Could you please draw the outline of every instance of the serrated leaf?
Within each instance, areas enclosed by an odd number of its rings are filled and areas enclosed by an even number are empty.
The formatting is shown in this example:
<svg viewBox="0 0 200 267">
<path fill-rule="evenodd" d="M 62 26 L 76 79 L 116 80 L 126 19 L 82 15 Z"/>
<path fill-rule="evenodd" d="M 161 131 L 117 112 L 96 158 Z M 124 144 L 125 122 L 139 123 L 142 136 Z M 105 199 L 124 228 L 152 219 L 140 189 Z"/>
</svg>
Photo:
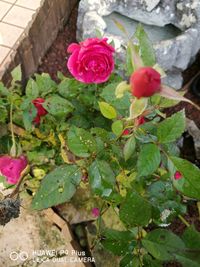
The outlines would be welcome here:
<svg viewBox="0 0 200 267">
<path fill-rule="evenodd" d="M 156 229 L 147 234 L 147 236 L 142 241 L 143 246 L 144 246 L 149 253 L 156 259 L 166 261 L 173 260 L 175 255 L 178 251 L 184 250 L 185 246 L 182 240 L 177 236 L 171 232 L 167 230 L 161 229 Z"/>
<path fill-rule="evenodd" d="M 123 130 L 123 122 L 120 120 L 116 120 L 118 121 L 113 122 L 112 126 L 112 130 L 113 132 L 116 136 L 120 136 L 122 134 Z"/>
<path fill-rule="evenodd" d="M 139 48 L 141 57 L 143 62 L 145 66 L 152 66 L 156 64 L 156 61 L 154 49 L 152 44 L 148 37 L 148 36 L 144 30 L 144 29 L 140 23 L 137 27 L 136 31 L 134 36 L 136 37 L 139 43 Z"/>
<path fill-rule="evenodd" d="M 160 164 L 161 158 L 160 152 L 158 148 L 155 144 L 146 144 L 144 145 L 143 145 L 139 154 L 138 159 L 137 165 L 138 173 L 139 176 L 147 176 L 154 173 L 158 168 Z"/>
<path fill-rule="evenodd" d="M 109 104 L 105 102 L 98 102 L 99 104 L 100 110 L 103 116 L 108 119 L 113 119 L 117 117 L 117 113 L 114 107 L 113 107 Z"/>
<path fill-rule="evenodd" d="M 136 143 L 135 138 L 134 136 L 131 136 L 127 141 L 124 147 L 123 152 L 125 160 L 126 161 L 131 157 L 135 150 Z"/>
<path fill-rule="evenodd" d="M 105 249 L 109 250 L 110 251 L 114 254 L 119 256 L 124 255 L 126 254 L 132 241 L 133 241 L 134 235 L 134 234 L 128 231 L 120 231 L 112 229 L 105 229 L 102 234 L 103 234 L 103 239 L 101 242 Z"/>
<path fill-rule="evenodd" d="M 39 210 L 48 208 L 68 201 L 71 199 L 75 192 L 77 187 L 81 180 L 81 173 L 79 169 L 76 165 L 66 165 L 57 168 L 45 176 L 42 181 L 39 189 L 36 193 L 33 199 L 32 206 L 33 209 Z"/>
<path fill-rule="evenodd" d="M 183 176 L 184 177 L 178 180 L 173 180 L 174 186 L 181 192 L 185 195 L 193 198 L 200 199 L 200 169 L 196 166 L 188 161 L 187 160 L 176 157 L 170 157 L 170 159 L 174 165 L 178 172 L 179 171 Z"/>
<path fill-rule="evenodd" d="M 106 161 L 100 160 L 96 160 L 90 165 L 89 170 L 89 181 L 92 189 L 94 193 L 101 196 L 102 197 L 109 197 L 112 192 L 113 192 L 115 183 L 115 176 L 110 166 Z"/>
<path fill-rule="evenodd" d="M 69 129 L 69 130 L 67 134 L 67 140 L 68 146 L 71 152 L 75 155 L 79 157 L 89 157 L 91 153 L 96 151 L 96 143 L 94 137 L 87 131 L 81 128 L 80 128 L 73 126 Z"/>
<path fill-rule="evenodd" d="M 131 104 L 130 109 L 130 115 L 129 119 L 134 119 L 138 117 L 144 112 L 147 107 L 148 103 L 148 98 L 141 98 L 139 99 L 135 98 Z"/>
<path fill-rule="evenodd" d="M 158 124 L 158 128 L 157 133 L 158 139 L 160 143 L 167 143 L 176 141 L 183 133 L 185 130 L 186 125 L 185 120 L 185 113 L 182 111 L 180 111 Z"/>
<path fill-rule="evenodd" d="M 48 97 L 43 105 L 44 108 L 52 115 L 60 119 L 65 118 L 67 118 L 65 117 L 74 110 L 74 105 L 73 107 L 72 103 L 65 99 L 57 95 L 53 95 L 50 97 Z"/>
<path fill-rule="evenodd" d="M 142 226 L 146 226 L 149 222 L 151 218 L 152 214 L 152 208 L 150 204 L 142 197 L 137 193 L 135 192 L 129 192 L 126 197 L 120 208 L 119 215 L 122 222 L 129 227 Z"/>
</svg>

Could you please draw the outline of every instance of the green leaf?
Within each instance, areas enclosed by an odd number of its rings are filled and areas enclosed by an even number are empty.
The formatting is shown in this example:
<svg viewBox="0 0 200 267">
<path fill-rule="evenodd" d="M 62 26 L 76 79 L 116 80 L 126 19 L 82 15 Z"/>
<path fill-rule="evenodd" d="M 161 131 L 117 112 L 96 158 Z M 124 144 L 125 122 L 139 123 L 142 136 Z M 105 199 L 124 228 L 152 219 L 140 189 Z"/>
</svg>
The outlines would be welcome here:
<svg viewBox="0 0 200 267">
<path fill-rule="evenodd" d="M 148 36 L 144 30 L 144 29 L 140 23 L 137 28 L 134 36 L 136 37 L 139 43 L 138 45 L 139 45 L 140 54 L 143 62 L 145 66 L 154 66 L 156 63 L 156 61 L 154 49 L 152 44 L 148 37 Z"/>
<path fill-rule="evenodd" d="M 32 204 L 32 208 L 38 210 L 44 209 L 63 203 L 68 201 L 71 199 L 75 192 L 77 187 L 81 180 L 81 173 L 79 169 L 76 165 L 69 165 L 65 166 L 62 166 L 57 168 L 45 176 L 42 181 L 39 189 L 34 197 Z"/>
<path fill-rule="evenodd" d="M 151 218 L 152 212 L 152 208 L 150 204 L 141 196 L 138 193 L 134 192 L 129 192 L 126 197 L 120 208 L 119 215 L 122 222 L 129 227 L 142 226 L 147 226 Z"/>
<path fill-rule="evenodd" d="M 115 93 L 116 98 L 121 98 L 125 95 L 123 94 L 128 91 L 129 92 L 131 88 L 129 83 L 128 85 L 126 81 L 123 81 L 119 83 L 116 88 Z"/>
<path fill-rule="evenodd" d="M 85 87 L 85 84 L 83 84 L 74 79 L 64 78 L 60 84 L 58 86 L 58 91 L 60 95 L 67 99 L 73 99 L 73 98 L 77 97 L 78 93 Z"/>
<path fill-rule="evenodd" d="M 37 86 L 38 86 L 39 92 L 41 97 L 44 97 L 50 93 L 52 93 L 56 91 L 57 87 L 56 83 L 51 79 L 50 75 L 46 73 L 42 73 L 41 75 L 37 74 L 35 74 Z"/>
<path fill-rule="evenodd" d="M 100 110 L 102 114 L 104 117 L 109 119 L 113 119 L 117 117 L 117 113 L 115 109 L 115 108 L 112 107 L 112 106 L 105 102 L 99 102 L 99 104 Z"/>
<path fill-rule="evenodd" d="M 192 198 L 200 199 L 200 169 L 196 166 L 188 161 L 187 160 L 176 157 L 170 157 L 170 159 L 174 165 L 177 170 L 183 175 L 183 178 L 182 178 L 178 180 L 173 180 L 174 186 L 181 192 L 185 195 Z"/>
<path fill-rule="evenodd" d="M 12 77 L 14 81 L 21 81 L 22 78 L 21 65 L 18 65 L 11 73 Z"/>
<path fill-rule="evenodd" d="M 91 153 L 95 152 L 96 150 L 96 143 L 94 137 L 87 131 L 81 128 L 80 128 L 73 126 L 69 129 L 67 136 L 68 139 L 67 140 L 68 146 L 71 151 L 75 155 L 79 157 L 89 157 Z"/>
<path fill-rule="evenodd" d="M 174 259 L 176 253 L 182 251 L 180 250 L 184 250 L 185 246 L 182 240 L 177 236 L 171 232 L 167 230 L 161 229 L 156 229 L 147 234 L 147 236 L 142 240 L 142 244 L 151 255 L 158 260 L 169 261 Z"/>
<path fill-rule="evenodd" d="M 9 94 L 9 90 L 4 86 L 2 82 L 0 82 L 0 95 L 3 96 L 8 96 Z"/>
<path fill-rule="evenodd" d="M 123 122 L 120 120 L 115 121 L 112 125 L 112 129 L 113 133 L 117 136 L 120 136 L 122 134 L 123 130 Z"/>
<path fill-rule="evenodd" d="M 101 242 L 105 249 L 109 250 L 110 251 L 114 254 L 119 256 L 124 255 L 126 254 L 129 249 L 129 247 L 134 238 L 134 234 L 128 231 L 120 231 L 112 229 L 105 229 L 102 234 L 103 234 L 103 239 Z"/>
<path fill-rule="evenodd" d="M 135 254 L 129 254 L 125 255 L 120 262 L 120 267 L 140 267 L 141 265 L 141 263 L 139 257 L 134 255 Z M 152 266 L 155 267 L 157 266 Z M 149 265 L 148 267 L 150 267 Z"/>
<path fill-rule="evenodd" d="M 160 143 L 167 143 L 176 141 L 178 137 L 179 138 L 181 136 L 185 129 L 185 115 L 184 111 L 180 111 L 158 124 L 158 129 L 157 133 L 158 137 Z"/>
<path fill-rule="evenodd" d="M 186 228 L 182 236 L 182 240 L 183 240 L 187 248 L 192 249 L 200 249 L 200 232 L 197 231 L 193 225 L 191 226 Z"/>
<path fill-rule="evenodd" d="M 28 98 L 32 99 L 36 99 L 39 95 L 39 91 L 37 83 L 32 79 L 29 79 L 29 80 L 26 87 L 26 94 Z"/>
<path fill-rule="evenodd" d="M 125 161 L 126 161 L 131 157 L 135 150 L 136 143 L 135 138 L 134 136 L 131 136 L 127 141 L 125 145 L 123 150 Z"/>
<path fill-rule="evenodd" d="M 135 98 L 130 107 L 130 119 L 134 119 L 141 115 L 145 110 L 147 108 L 148 102 L 148 98 L 141 98 L 139 99 Z"/>
<path fill-rule="evenodd" d="M 100 160 L 96 160 L 90 165 L 89 170 L 89 181 L 92 189 L 94 193 L 101 196 L 102 197 L 109 197 L 113 191 L 114 190 L 115 180 L 115 176 L 110 166 L 106 161 Z"/>
<path fill-rule="evenodd" d="M 57 95 L 52 95 L 51 97 L 47 98 L 44 104 L 43 105 L 46 110 L 52 115 L 60 119 L 62 118 L 66 118 L 66 116 L 70 114 L 74 109 L 74 107 L 71 102 Z"/>
<path fill-rule="evenodd" d="M 161 157 L 159 149 L 155 144 L 146 144 L 144 145 L 143 145 L 139 154 L 137 165 L 138 172 L 139 176 L 146 176 L 152 174 L 158 169 L 161 159 Z"/>
</svg>

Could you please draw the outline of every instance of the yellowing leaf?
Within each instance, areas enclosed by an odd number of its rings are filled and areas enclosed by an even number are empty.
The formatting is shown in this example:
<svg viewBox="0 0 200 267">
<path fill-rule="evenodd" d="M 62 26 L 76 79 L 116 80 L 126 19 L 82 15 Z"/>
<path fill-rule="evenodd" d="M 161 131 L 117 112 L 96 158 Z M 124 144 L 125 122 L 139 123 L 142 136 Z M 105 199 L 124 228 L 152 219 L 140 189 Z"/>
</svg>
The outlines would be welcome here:
<svg viewBox="0 0 200 267">
<path fill-rule="evenodd" d="M 99 104 L 100 110 L 102 114 L 105 118 L 112 119 L 116 118 L 117 117 L 117 113 L 114 107 L 113 107 L 107 103 L 105 102 L 98 102 Z"/>
<path fill-rule="evenodd" d="M 121 98 L 123 97 L 125 92 L 130 91 L 131 87 L 129 83 L 128 85 L 126 81 L 123 81 L 119 83 L 116 88 L 115 93 L 116 98 Z"/>
<path fill-rule="evenodd" d="M 148 98 L 141 98 L 139 99 L 135 98 L 130 107 L 130 118 L 128 119 L 134 119 L 141 115 L 145 110 L 148 104 Z"/>
</svg>

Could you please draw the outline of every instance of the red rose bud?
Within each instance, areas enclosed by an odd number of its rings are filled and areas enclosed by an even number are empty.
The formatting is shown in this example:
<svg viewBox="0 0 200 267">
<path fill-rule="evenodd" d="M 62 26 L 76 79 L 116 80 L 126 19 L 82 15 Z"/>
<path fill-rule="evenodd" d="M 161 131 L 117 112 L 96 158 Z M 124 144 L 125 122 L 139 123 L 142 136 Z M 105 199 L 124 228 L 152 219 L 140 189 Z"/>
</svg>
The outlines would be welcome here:
<svg viewBox="0 0 200 267">
<path fill-rule="evenodd" d="M 142 116 L 141 116 L 137 118 L 135 122 L 136 126 L 139 126 L 145 123 L 146 121 L 144 117 Z"/>
<path fill-rule="evenodd" d="M 129 129 L 125 129 L 122 134 L 124 136 L 131 134 L 130 133 Z"/>
<path fill-rule="evenodd" d="M 48 113 L 45 108 L 44 108 L 42 104 L 45 102 L 45 99 L 41 98 L 36 98 L 36 99 L 32 101 L 32 102 L 37 110 L 37 114 L 33 121 L 36 124 L 40 124 L 40 117 L 44 116 Z"/>
<path fill-rule="evenodd" d="M 176 180 L 180 180 L 179 179 L 183 178 L 182 174 L 178 171 L 176 171 L 174 175 L 174 179 Z"/>
<path fill-rule="evenodd" d="M 24 169 L 27 167 L 28 163 L 28 162 L 25 156 L 21 156 L 17 158 L 13 158 L 10 156 L 5 155 L 0 157 L 0 171 L 1 175 L 5 176 L 8 184 L 17 184 L 19 180 Z"/>
<path fill-rule="evenodd" d="M 96 208 L 96 207 L 92 209 L 92 213 L 93 217 L 97 218 L 98 216 L 99 218 L 100 212 L 99 208 Z"/>
<path fill-rule="evenodd" d="M 45 99 L 42 98 L 38 98 L 32 101 L 32 102 L 36 108 L 37 110 L 37 115 L 42 116 L 44 116 L 48 113 L 45 109 L 42 104 L 45 102 Z"/>
<path fill-rule="evenodd" d="M 149 97 L 158 92 L 159 90 L 160 92 L 161 82 L 161 77 L 159 73 L 157 71 L 150 67 L 142 67 L 134 72 L 131 76 L 130 78 L 130 82 L 132 95 L 138 98 L 145 97 Z"/>
</svg>

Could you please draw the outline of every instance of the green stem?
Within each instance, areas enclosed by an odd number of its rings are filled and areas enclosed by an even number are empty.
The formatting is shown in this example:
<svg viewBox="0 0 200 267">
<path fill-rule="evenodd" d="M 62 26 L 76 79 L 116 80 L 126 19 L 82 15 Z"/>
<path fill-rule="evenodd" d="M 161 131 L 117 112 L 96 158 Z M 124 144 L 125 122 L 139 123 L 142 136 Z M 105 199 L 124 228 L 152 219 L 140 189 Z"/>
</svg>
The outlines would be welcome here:
<svg viewBox="0 0 200 267">
<path fill-rule="evenodd" d="M 179 219 L 188 227 L 190 227 L 190 224 L 186 221 L 184 217 L 181 216 L 183 215 L 178 215 Z"/>
</svg>

